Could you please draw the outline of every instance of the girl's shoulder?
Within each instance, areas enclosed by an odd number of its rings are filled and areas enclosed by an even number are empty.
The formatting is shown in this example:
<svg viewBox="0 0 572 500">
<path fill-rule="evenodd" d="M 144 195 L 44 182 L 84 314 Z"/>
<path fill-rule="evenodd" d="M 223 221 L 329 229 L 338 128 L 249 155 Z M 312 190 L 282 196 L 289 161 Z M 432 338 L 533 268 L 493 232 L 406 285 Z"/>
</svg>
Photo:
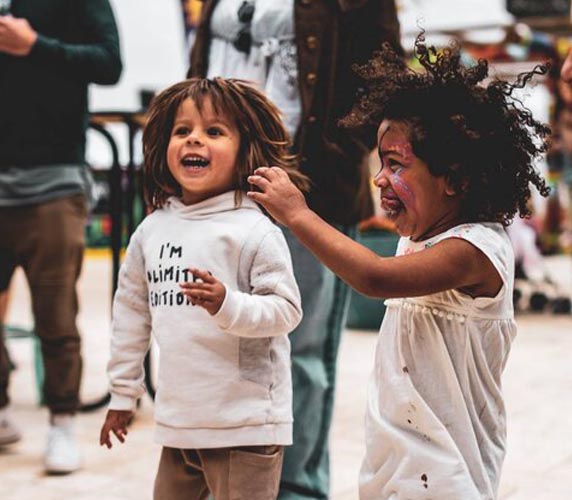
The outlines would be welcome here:
<svg viewBox="0 0 572 500">
<path fill-rule="evenodd" d="M 445 239 L 456 238 L 467 240 L 479 248 L 484 247 L 492 247 L 493 250 L 498 250 L 503 251 L 511 247 L 505 228 L 499 223 L 475 222 L 477 223 L 464 223 L 453 227 L 444 232 L 422 241 L 413 241 L 408 238 L 400 238 L 397 250 L 397 255 L 403 255 L 416 252 L 427 249 L 434 246 Z"/>
<path fill-rule="evenodd" d="M 514 266 L 514 256 L 511 243 L 505 228 L 500 223 L 486 222 L 477 222 L 473 223 L 464 223 L 451 228 L 450 229 L 423 241 L 414 242 L 407 238 L 401 238 L 398 245 L 396 255 L 405 255 L 418 252 L 432 247 L 447 239 L 454 238 L 462 239 L 470 243 L 484 254 L 492 263 L 499 272 L 503 280 L 508 279 Z"/>
<path fill-rule="evenodd" d="M 495 249 L 502 250 L 506 248 L 510 248 L 510 241 L 504 227 L 500 223 L 490 222 L 477 222 L 475 223 L 466 223 L 458 225 L 439 235 L 435 236 L 435 240 L 434 244 L 445 239 L 452 238 L 457 238 L 464 239 L 474 244 L 478 247 L 485 246 L 490 246 Z"/>
</svg>

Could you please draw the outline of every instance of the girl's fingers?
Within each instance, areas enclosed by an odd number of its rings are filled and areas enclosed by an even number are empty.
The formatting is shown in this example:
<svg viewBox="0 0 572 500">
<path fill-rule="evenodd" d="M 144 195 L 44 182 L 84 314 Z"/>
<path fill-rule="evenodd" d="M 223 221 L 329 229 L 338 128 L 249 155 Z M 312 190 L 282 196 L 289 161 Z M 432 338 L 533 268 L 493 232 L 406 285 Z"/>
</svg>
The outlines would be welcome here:
<svg viewBox="0 0 572 500">
<path fill-rule="evenodd" d="M 254 175 L 249 176 L 247 180 L 251 185 L 255 186 L 264 192 L 268 187 L 271 183 L 268 179 L 262 176 L 255 173 Z"/>
<path fill-rule="evenodd" d="M 249 191 L 246 193 L 247 197 L 257 202 L 260 202 L 264 200 L 264 194 L 259 192 L 253 191 Z"/>
<path fill-rule="evenodd" d="M 284 172 L 282 168 L 276 167 L 259 167 L 253 172 L 255 176 L 260 176 L 267 179 L 272 180 L 279 177 Z"/>
<path fill-rule="evenodd" d="M 270 168 L 270 175 L 275 177 L 278 178 L 289 178 L 289 177 L 285 170 L 279 167 L 274 166 Z"/>
<path fill-rule="evenodd" d="M 257 167 L 253 172 L 254 175 L 261 176 L 265 176 L 270 170 L 270 168 L 268 167 Z"/>
</svg>

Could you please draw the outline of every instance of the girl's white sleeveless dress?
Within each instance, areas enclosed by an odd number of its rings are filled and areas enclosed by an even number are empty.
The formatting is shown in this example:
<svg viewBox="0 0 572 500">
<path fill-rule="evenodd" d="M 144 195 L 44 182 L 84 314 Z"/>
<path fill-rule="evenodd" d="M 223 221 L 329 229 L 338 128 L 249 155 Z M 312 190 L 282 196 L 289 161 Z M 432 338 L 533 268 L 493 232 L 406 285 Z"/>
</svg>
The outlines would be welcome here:
<svg viewBox="0 0 572 500">
<path fill-rule="evenodd" d="M 415 242 L 403 237 L 398 244 L 397 256 L 421 251 L 447 238 L 462 238 L 474 245 L 488 257 L 502 278 L 503 286 L 495 298 L 474 298 L 454 290 L 413 298 L 386 300 L 387 307 L 377 343 L 374 371 L 369 384 L 366 420 L 366 454 L 360 474 L 360 499 L 365 500 L 492 500 L 496 497 L 501 467 L 505 453 L 506 426 L 505 409 L 501 392 L 501 377 L 516 330 L 512 302 L 514 259 L 511 244 L 502 225 L 494 223 L 462 224 L 425 241 Z"/>
</svg>

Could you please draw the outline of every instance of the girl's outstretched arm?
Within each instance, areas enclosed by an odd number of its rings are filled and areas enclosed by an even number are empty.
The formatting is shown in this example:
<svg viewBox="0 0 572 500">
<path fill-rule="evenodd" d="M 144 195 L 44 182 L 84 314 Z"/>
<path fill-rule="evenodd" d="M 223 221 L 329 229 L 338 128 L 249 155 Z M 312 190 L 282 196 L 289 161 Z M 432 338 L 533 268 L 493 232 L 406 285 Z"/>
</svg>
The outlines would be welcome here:
<svg viewBox="0 0 572 500">
<path fill-rule="evenodd" d="M 289 228 L 302 244 L 308 248 L 316 257 L 353 288 L 364 295 L 387 298 L 420 296 L 451 289 L 459 289 L 473 296 L 494 296 L 502 286 L 500 275 L 486 256 L 469 242 L 458 238 L 447 239 L 424 251 L 400 257 L 383 258 L 335 229 L 309 209 L 302 194 L 290 181 L 286 172 L 276 167 L 260 167 L 249 178 L 249 182 L 261 190 L 249 192 L 248 196 L 260 204 L 280 223 Z"/>
</svg>

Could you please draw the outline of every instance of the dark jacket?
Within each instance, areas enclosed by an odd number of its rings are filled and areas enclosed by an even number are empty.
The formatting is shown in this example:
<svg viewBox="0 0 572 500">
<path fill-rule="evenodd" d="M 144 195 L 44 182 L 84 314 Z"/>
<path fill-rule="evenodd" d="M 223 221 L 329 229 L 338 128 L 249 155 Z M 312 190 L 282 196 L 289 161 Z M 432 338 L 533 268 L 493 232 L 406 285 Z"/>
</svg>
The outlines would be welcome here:
<svg viewBox="0 0 572 500">
<path fill-rule="evenodd" d="M 13 0 L 11 11 L 14 17 L 26 18 L 39 37 L 27 57 L 15 57 L 0 52 L 0 167 L 9 165 L 24 166 L 69 163 L 76 164 L 84 162 L 85 134 L 88 118 L 88 100 L 87 89 L 89 83 L 112 84 L 118 82 L 122 69 L 117 28 L 108 0 Z"/>
<path fill-rule="evenodd" d="M 366 62 L 383 41 L 388 41 L 401 52 L 399 29 L 394 0 L 295 0 L 295 25 L 298 54 L 299 85 L 302 103 L 302 121 L 294 144 L 302 160 L 301 169 L 312 179 L 313 187 L 308 197 L 309 205 L 330 222 L 344 224 L 354 223 L 371 215 L 372 208 L 367 167 L 367 156 L 375 143 L 375 128 L 359 135 L 337 127 L 337 121 L 349 111 L 360 83 L 351 68 L 352 64 Z M 204 0 L 200 22 L 191 54 L 189 76 L 205 76 L 208 68 L 209 31 L 210 19 L 217 0 Z"/>
</svg>

